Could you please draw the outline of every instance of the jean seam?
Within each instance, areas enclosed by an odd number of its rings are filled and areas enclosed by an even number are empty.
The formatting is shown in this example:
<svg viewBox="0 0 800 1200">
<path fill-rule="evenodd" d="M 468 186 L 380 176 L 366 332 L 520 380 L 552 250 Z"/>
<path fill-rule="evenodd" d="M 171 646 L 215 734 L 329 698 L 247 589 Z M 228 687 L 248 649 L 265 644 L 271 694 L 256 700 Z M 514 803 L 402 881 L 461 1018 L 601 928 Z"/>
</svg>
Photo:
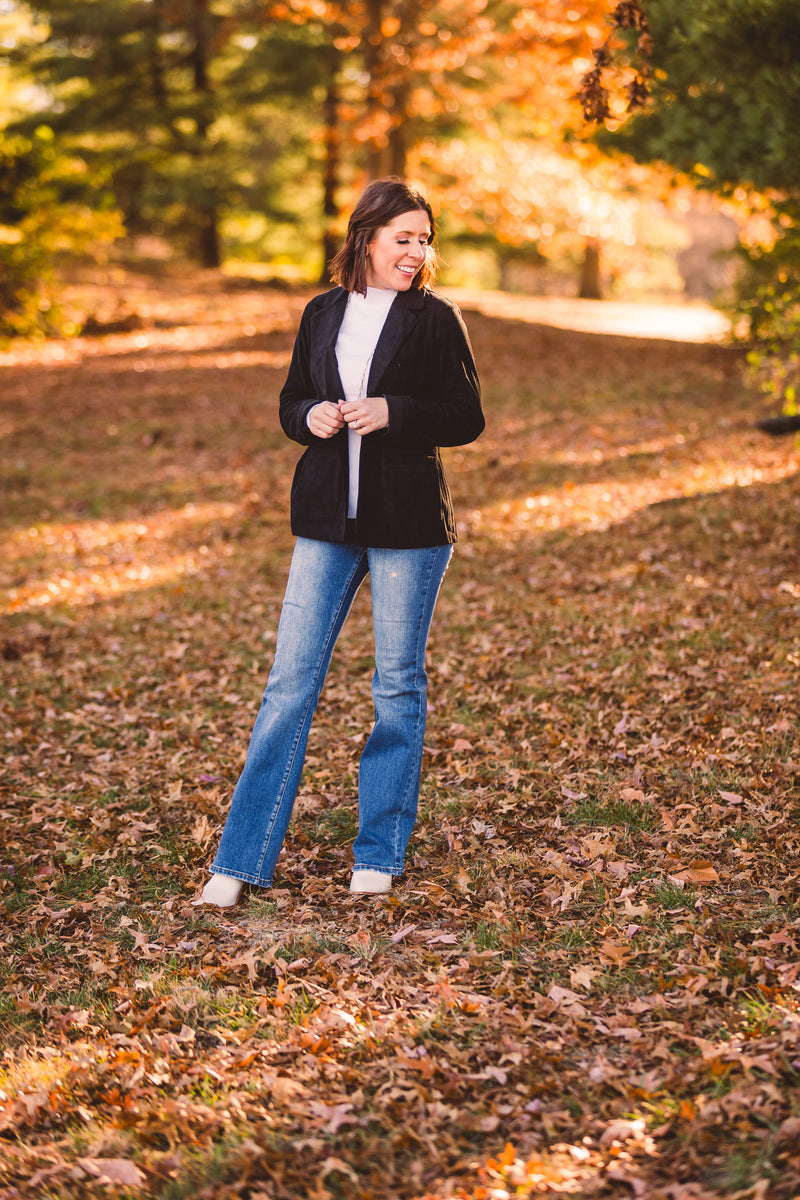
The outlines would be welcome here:
<svg viewBox="0 0 800 1200">
<path fill-rule="evenodd" d="M 424 719 L 421 690 L 421 673 L 424 677 L 424 650 L 420 653 L 420 632 L 428 606 L 431 579 L 434 571 L 434 555 L 428 559 L 428 573 L 425 582 L 425 588 L 418 610 L 418 617 L 415 638 L 414 685 L 417 698 L 417 714 L 414 732 L 414 745 L 418 746 L 420 739 L 420 725 L 424 737 Z M 409 779 L 395 818 L 393 838 L 393 854 L 395 865 L 399 859 L 400 826 L 406 807 L 412 779 Z M 417 774 L 417 760 L 415 756 L 415 779 Z M 421 762 L 421 749 L 417 755 Z M 422 673 L 420 669 L 420 659 L 422 659 Z"/>
<path fill-rule="evenodd" d="M 309 694 L 306 705 L 288 756 L 287 765 L 278 790 L 269 827 L 266 832 L 258 864 L 259 873 L 269 848 L 272 836 L 284 799 L 288 781 L 291 776 L 298 749 L 303 737 L 303 732 L 309 724 L 315 710 L 315 699 L 318 701 L 327 671 L 323 673 L 323 665 L 326 661 L 333 633 L 355 576 L 364 559 L 363 550 L 354 561 L 352 570 L 341 593 L 341 600 L 335 614 L 331 617 L 325 642 L 319 657 L 315 682 Z M 335 645 L 338 635 L 333 640 Z"/>
<path fill-rule="evenodd" d="M 403 868 L 387 867 L 384 865 L 377 865 L 358 860 L 354 862 L 352 870 L 373 870 L 383 874 L 387 874 L 397 878 L 401 877 L 403 873 Z"/>
<path fill-rule="evenodd" d="M 262 880 L 262 876 L 240 871 L 235 868 L 216 868 L 212 865 L 210 869 L 215 873 L 224 875 L 227 877 L 238 879 L 243 882 L 255 884 L 260 887 L 270 887 L 272 884 L 272 877 L 268 881 Z"/>
</svg>

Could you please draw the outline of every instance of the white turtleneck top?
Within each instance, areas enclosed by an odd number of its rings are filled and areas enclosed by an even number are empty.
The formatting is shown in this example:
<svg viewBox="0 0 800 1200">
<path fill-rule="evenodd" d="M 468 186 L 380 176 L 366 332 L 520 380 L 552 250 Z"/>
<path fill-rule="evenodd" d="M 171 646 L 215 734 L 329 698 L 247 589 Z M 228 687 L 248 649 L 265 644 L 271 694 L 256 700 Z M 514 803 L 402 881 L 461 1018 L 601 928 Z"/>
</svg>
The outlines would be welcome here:
<svg viewBox="0 0 800 1200">
<path fill-rule="evenodd" d="M 366 396 L 372 358 L 387 315 L 397 293 L 393 290 L 368 287 L 366 297 L 353 291 L 349 295 L 346 310 L 339 332 L 335 350 L 340 378 L 344 389 L 344 399 L 351 402 Z M 359 486 L 359 471 L 361 435 L 348 427 L 349 475 L 348 518 L 356 517 Z"/>
</svg>

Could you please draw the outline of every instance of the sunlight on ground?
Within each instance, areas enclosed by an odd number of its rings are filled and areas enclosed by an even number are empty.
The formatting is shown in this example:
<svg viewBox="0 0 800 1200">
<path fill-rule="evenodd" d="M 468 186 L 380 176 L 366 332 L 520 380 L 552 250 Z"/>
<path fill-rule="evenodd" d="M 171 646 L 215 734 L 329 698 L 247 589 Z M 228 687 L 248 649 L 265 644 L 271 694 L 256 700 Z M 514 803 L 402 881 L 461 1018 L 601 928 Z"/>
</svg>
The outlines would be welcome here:
<svg viewBox="0 0 800 1200">
<path fill-rule="evenodd" d="M 573 1193 L 593 1184 L 592 1191 L 600 1184 L 602 1176 L 609 1176 L 601 1156 L 585 1146 L 559 1143 L 526 1159 L 521 1158 L 510 1142 L 497 1157 L 490 1158 L 477 1172 L 485 1186 L 472 1193 L 472 1197 L 488 1200 L 510 1200 L 520 1194 L 519 1188 L 543 1193 L 551 1191 Z M 624 1122 L 628 1127 L 642 1126 L 636 1132 L 654 1147 L 652 1140 L 644 1134 L 645 1122 Z M 621 1148 L 618 1153 L 621 1165 L 631 1158 Z M 621 1180 L 626 1178 L 621 1170 L 616 1176 Z M 629 1139 L 632 1135 L 629 1127 L 626 1133 Z"/>
<path fill-rule="evenodd" d="M 50 569 L 46 577 L 7 589 L 5 610 L 9 612 L 39 608 L 54 602 L 84 603 L 166 583 L 185 575 L 195 574 L 209 561 L 209 548 L 202 544 L 176 554 L 165 547 L 163 555 L 157 553 L 158 544 L 196 526 L 230 519 L 242 506 L 227 502 L 185 505 L 181 510 L 163 510 L 136 521 L 111 522 L 99 520 L 44 525 L 17 532 L 0 545 L 0 556 L 8 568 L 17 561 L 23 570 L 33 554 L 42 559 L 45 567 L 54 559 L 60 560 L 58 569 Z M 230 547 L 225 546 L 222 553 L 230 553 Z"/>
<path fill-rule="evenodd" d="M 34 1050 L 24 1055 L 16 1062 L 10 1062 L 8 1066 L 0 1067 L 0 1103 L 5 1103 L 13 1096 L 26 1096 L 33 1099 L 47 1094 L 55 1088 L 61 1086 L 69 1072 L 70 1063 L 68 1058 L 55 1049 L 45 1048 L 39 1054 Z"/>
<path fill-rule="evenodd" d="M 168 329 L 150 329 L 139 332 L 108 335 L 101 338 L 78 338 L 65 342 L 24 343 L 0 354 L 0 366 L 17 367 L 32 364 L 62 366 L 85 365 L 96 359 L 104 372 L 184 369 L 188 367 L 212 367 L 220 368 L 258 366 L 287 369 L 290 359 L 290 351 L 265 351 L 240 345 L 242 340 L 256 337 L 259 331 L 254 323 L 242 325 L 233 318 L 230 322 Z M 220 355 L 214 351 L 227 346 L 229 351 Z M 229 347 L 231 342 L 239 343 L 235 349 Z"/>
<path fill-rule="evenodd" d="M 628 481 L 608 480 L 581 485 L 570 482 L 560 489 L 476 509 L 468 514 L 466 523 L 471 527 L 521 533 L 535 528 L 553 530 L 579 526 L 595 530 L 603 530 L 623 521 L 637 511 L 665 501 L 684 499 L 737 487 L 744 488 L 755 484 L 776 483 L 794 474 L 800 467 L 800 454 L 796 454 L 783 461 L 774 463 L 768 468 L 755 468 L 747 464 L 738 465 L 734 462 L 693 464 L 681 473 L 672 472 L 666 477 L 652 475 Z"/>
<path fill-rule="evenodd" d="M 228 520 L 241 510 L 243 503 L 220 502 L 186 506 L 178 511 L 164 510 L 139 520 L 116 522 L 97 520 L 46 525 L 17 532 L 0 545 L 0 555 L 9 569 L 16 562 L 23 573 L 35 555 L 46 573 L 31 581 L 7 588 L 5 612 L 37 609 L 57 601 L 79 604 L 158 586 L 207 569 L 219 554 L 231 555 L 230 545 L 212 553 L 204 543 L 178 552 L 153 553 L 159 543 L 198 526 Z M 622 481 L 611 479 L 582 484 L 568 480 L 561 488 L 472 510 L 461 519 L 465 528 L 482 529 L 529 537 L 535 532 L 579 527 L 598 531 L 624 521 L 634 513 L 656 504 L 725 490 L 779 482 L 800 469 L 800 452 L 761 468 L 724 459 L 688 464 L 683 470 Z"/>
<path fill-rule="evenodd" d="M 265 367 L 284 370 L 288 369 L 291 356 L 289 352 L 251 351 L 238 350 L 214 354 L 210 346 L 206 345 L 195 353 L 181 351 L 174 353 L 148 357 L 143 349 L 143 356 L 131 362 L 127 360 L 116 363 L 107 359 L 102 362 L 103 373 L 126 373 L 132 370 L 138 373 L 149 371 L 164 372 L 191 369 L 220 369 L 251 367 Z"/>
<path fill-rule="evenodd" d="M 616 451 L 618 457 L 623 459 L 644 456 L 656 456 L 686 445 L 687 438 L 682 432 L 622 445 Z M 572 447 L 567 451 L 553 453 L 551 457 L 553 462 L 566 464 L 570 466 L 602 463 L 608 457 L 595 445 L 591 450 L 580 451 Z"/>
</svg>

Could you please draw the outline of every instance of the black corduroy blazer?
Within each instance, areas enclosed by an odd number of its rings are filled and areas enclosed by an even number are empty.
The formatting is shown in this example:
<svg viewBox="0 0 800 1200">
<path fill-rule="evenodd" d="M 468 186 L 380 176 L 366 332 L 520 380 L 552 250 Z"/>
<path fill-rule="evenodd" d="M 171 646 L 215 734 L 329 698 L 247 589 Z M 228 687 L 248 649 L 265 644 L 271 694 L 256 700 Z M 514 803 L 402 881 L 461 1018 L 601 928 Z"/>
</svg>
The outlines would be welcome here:
<svg viewBox="0 0 800 1200">
<path fill-rule="evenodd" d="M 367 547 L 414 548 L 454 543 L 457 539 L 452 503 L 438 447 L 463 445 L 474 441 L 484 429 L 479 383 L 467 332 L 457 307 L 426 288 L 396 293 L 372 357 L 367 396 L 385 395 L 389 411 L 389 427 L 362 437 L 355 541 Z M 346 426 L 330 439 L 317 438 L 308 428 L 307 415 L 314 405 L 326 400 L 336 403 L 345 397 L 334 350 L 349 294 L 339 286 L 311 300 L 303 313 L 285 386 L 280 395 L 280 422 L 288 437 L 307 447 L 296 468 L 291 495 L 291 522 L 294 535 L 337 543 L 345 540 L 348 498 L 348 446 Z"/>
</svg>

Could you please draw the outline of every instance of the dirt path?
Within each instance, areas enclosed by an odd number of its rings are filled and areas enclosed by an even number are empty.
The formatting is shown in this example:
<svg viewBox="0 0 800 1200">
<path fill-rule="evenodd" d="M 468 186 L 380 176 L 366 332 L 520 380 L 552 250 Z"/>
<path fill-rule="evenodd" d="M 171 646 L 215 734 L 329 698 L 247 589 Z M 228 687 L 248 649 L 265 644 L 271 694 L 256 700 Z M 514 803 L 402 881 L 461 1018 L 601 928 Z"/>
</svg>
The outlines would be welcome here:
<svg viewBox="0 0 800 1200">
<path fill-rule="evenodd" d="M 585 332 L 698 343 L 723 341 L 729 333 L 731 323 L 723 314 L 704 304 L 678 305 L 586 300 L 556 296 L 532 296 L 458 288 L 447 288 L 442 291 L 461 307 L 476 310 L 487 315 Z"/>
</svg>

